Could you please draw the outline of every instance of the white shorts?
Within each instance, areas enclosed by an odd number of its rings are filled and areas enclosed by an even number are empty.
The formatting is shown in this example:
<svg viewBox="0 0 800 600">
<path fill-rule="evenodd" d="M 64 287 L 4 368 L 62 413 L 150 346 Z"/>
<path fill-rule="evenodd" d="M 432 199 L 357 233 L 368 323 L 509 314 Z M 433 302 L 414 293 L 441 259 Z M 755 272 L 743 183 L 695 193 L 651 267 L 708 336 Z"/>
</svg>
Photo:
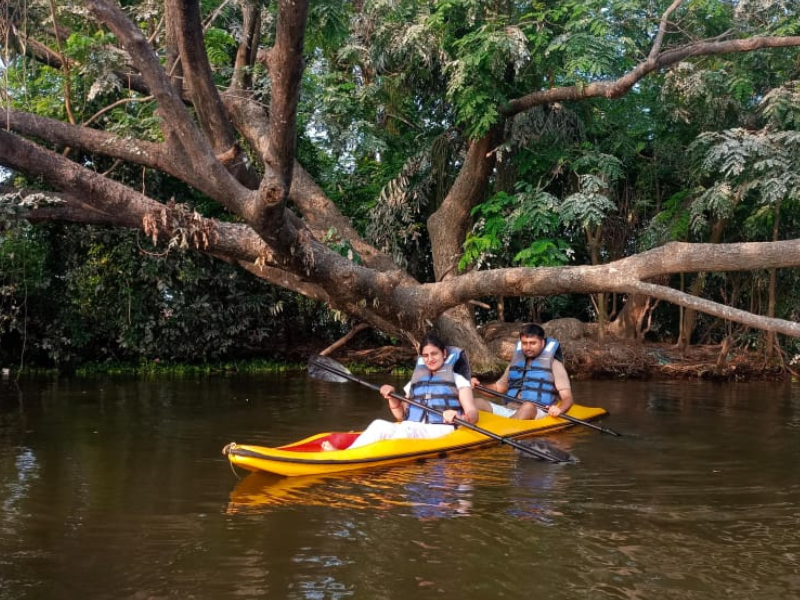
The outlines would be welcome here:
<svg viewBox="0 0 800 600">
<path fill-rule="evenodd" d="M 518 408 L 513 408 L 496 404 L 497 403 L 490 402 L 491 409 L 493 414 L 504 417 L 509 418 L 513 418 L 513 415 L 517 412 Z M 535 419 L 539 419 L 547 416 L 547 413 L 543 411 L 537 407 Z"/>
</svg>

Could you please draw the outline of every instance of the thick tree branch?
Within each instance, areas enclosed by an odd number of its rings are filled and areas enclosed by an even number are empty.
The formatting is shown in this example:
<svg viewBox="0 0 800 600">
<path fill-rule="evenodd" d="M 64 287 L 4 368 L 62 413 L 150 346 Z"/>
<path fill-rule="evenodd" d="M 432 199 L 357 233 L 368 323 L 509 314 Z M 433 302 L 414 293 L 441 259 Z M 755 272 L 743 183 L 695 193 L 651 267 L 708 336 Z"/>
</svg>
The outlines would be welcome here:
<svg viewBox="0 0 800 600">
<path fill-rule="evenodd" d="M 335 306 L 332 298 L 323 288 L 307 281 L 293 273 L 270 265 L 272 258 L 271 252 L 260 237 L 247 225 L 208 220 L 210 237 L 208 247 L 195 249 L 216 258 L 236 265 L 272 284 L 302 295 L 316 301 Z M 143 231 L 143 223 L 148 212 L 144 211 L 108 214 L 84 203 L 77 195 L 66 193 L 41 192 L 30 190 L 17 190 L 0 186 L 0 194 L 16 194 L 23 198 L 32 194 L 48 196 L 54 201 L 51 205 L 25 207 L 18 212 L 18 217 L 34 224 L 54 221 L 103 226 L 113 226 Z M 169 239 L 174 232 L 161 228 L 161 239 Z M 153 211 L 166 210 L 162 204 L 154 203 Z"/>
<path fill-rule="evenodd" d="M 85 203 L 106 214 L 115 214 L 129 212 L 142 212 L 159 204 L 154 201 L 113 180 L 70 161 L 59 154 L 50 151 L 4 130 L 0 130 L 0 163 L 42 178 L 58 189 L 81 197 Z"/>
<path fill-rule="evenodd" d="M 166 14 L 176 22 L 169 24 L 177 34 L 185 85 L 199 121 L 216 155 L 221 155 L 233 149 L 235 142 L 233 131 L 224 109 L 222 101 L 213 80 L 212 71 L 205 48 L 199 3 L 195 0 L 166 0 L 174 6 Z"/>
<path fill-rule="evenodd" d="M 72 162 L 61 155 L 38 146 L 9 132 L 0 130 L 0 164 L 20 169 L 31 175 L 41 177 L 73 198 L 81 201 L 60 209 L 53 207 L 30 218 L 35 221 L 59 217 L 79 223 L 83 214 L 85 222 L 100 223 L 98 212 L 107 215 L 107 224 L 146 229 L 145 218 L 150 216 L 150 227 L 157 227 L 159 220 L 155 217 L 165 210 L 164 205 L 119 183 Z M 374 297 L 370 290 L 377 275 L 374 271 L 361 267 L 356 269 L 352 263 L 312 239 L 300 220 L 288 212 L 283 232 L 285 239 L 277 248 L 271 246 L 262 233 L 242 224 L 225 226 L 208 220 L 208 235 L 214 238 L 203 251 L 207 251 L 213 246 L 215 253 L 237 259 L 266 265 L 271 264 L 295 273 L 307 273 L 309 282 L 319 285 L 326 289 L 335 289 L 344 272 L 353 281 L 354 295 L 346 295 L 345 303 L 348 311 L 355 310 L 361 314 L 365 313 L 364 307 L 357 306 L 361 298 Z"/>
<path fill-rule="evenodd" d="M 366 266 L 382 271 L 390 271 L 401 272 L 391 258 L 362 239 L 360 235 L 353 227 L 350 221 L 345 217 L 304 169 L 296 162 L 290 196 L 290 200 L 302 213 L 306 223 L 314 232 L 317 239 L 322 239 L 329 228 L 334 228 L 341 237 L 349 241 Z M 403 272 L 410 283 L 415 280 Z"/>
<path fill-rule="evenodd" d="M 302 214 L 307 226 L 313 231 L 316 238 L 321 239 L 330 228 L 334 228 L 343 239 L 349 240 L 366 265 L 384 271 L 398 269 L 391 258 L 364 241 L 348 220 L 299 163 L 295 163 L 290 192 L 290 200 Z M 224 97 L 227 108 L 235 127 L 245 138 L 250 146 L 262 155 L 266 155 L 271 138 L 268 117 L 262 106 L 255 102 L 239 95 L 226 93 Z M 268 173 L 273 173 L 267 164 L 266 169 Z"/>
<path fill-rule="evenodd" d="M 745 39 L 721 41 L 701 41 L 672 49 L 648 58 L 633 69 L 616 80 L 589 83 L 585 85 L 554 88 L 535 92 L 511 101 L 501 109 L 501 115 L 508 117 L 521 113 L 534 107 L 555 102 L 580 100 L 588 98 L 601 97 L 609 99 L 622 97 L 638 82 L 646 76 L 658 70 L 674 65 L 691 57 L 717 55 L 747 52 L 765 48 L 800 47 L 800 35 L 789 37 L 756 37 Z"/>
<path fill-rule="evenodd" d="M 160 221 L 154 216 L 162 214 L 165 209 L 164 205 L 122 184 L 70 161 L 59 154 L 49 151 L 11 133 L 0 129 L 0 163 L 42 178 L 64 193 L 63 198 L 72 201 L 61 207 L 49 207 L 29 216 L 22 216 L 34 222 L 46 220 L 62 220 L 98 224 L 103 223 L 99 215 L 104 215 L 106 224 L 139 229 L 158 228 Z M 233 258 L 265 264 L 269 262 L 279 262 L 279 257 L 253 229 L 243 224 L 227 224 L 206 220 L 204 226 L 209 230 L 203 233 L 213 239 L 216 252 Z M 164 227 L 164 235 L 172 235 L 170 228 Z"/>
<path fill-rule="evenodd" d="M 793 268 L 800 266 L 800 238 L 788 241 L 732 244 L 697 244 L 673 242 L 653 250 L 618 260 L 604 265 L 549 268 L 514 268 L 472 272 L 441 283 L 422 285 L 429 294 L 432 312 L 436 314 L 472 299 L 491 296 L 548 296 L 569 293 L 588 293 L 611 292 L 644 294 L 738 322 L 800 338 L 800 324 L 778 319 L 769 319 L 740 311 L 663 286 L 644 282 L 660 275 L 695 272 L 749 271 L 768 267 Z M 396 293 L 401 302 L 408 302 L 405 294 L 411 290 L 399 288 Z"/>
<path fill-rule="evenodd" d="M 266 54 L 266 64 L 270 73 L 271 85 L 271 100 L 269 114 L 269 134 L 264 145 L 259 145 L 266 170 L 256 197 L 248 210 L 247 217 L 259 233 L 276 245 L 288 250 L 296 241 L 296 234 L 286 227 L 287 212 L 286 207 L 294 164 L 296 145 L 296 120 L 303 66 L 302 54 L 308 10 L 308 0 L 279 0 L 275 46 Z"/>
<path fill-rule="evenodd" d="M 303 53 L 306 23 L 308 15 L 308 0 L 278 0 L 276 42 L 268 55 L 267 62 L 270 73 L 272 86 L 270 112 L 270 127 L 271 139 L 266 162 L 271 165 L 286 190 L 285 201 L 290 186 L 295 157 L 297 108 L 304 65 Z"/>
<path fill-rule="evenodd" d="M 13 110 L 0 109 L 0 118 L 7 129 L 24 136 L 38 138 L 56 146 L 69 147 L 99 154 L 154 168 L 161 169 L 177 177 L 181 172 L 178 165 L 169 160 L 164 145 L 130 138 L 124 138 L 84 126 L 71 125 L 58 120 Z"/>
<path fill-rule="evenodd" d="M 667 9 L 662 16 L 659 25 L 658 31 L 651 48 L 648 58 L 651 59 L 656 59 L 662 48 L 663 40 L 666 34 L 670 16 L 675 12 L 684 1 L 685 0 L 675 0 Z"/>
<path fill-rule="evenodd" d="M 309 283 L 296 275 L 287 271 L 277 268 L 263 265 L 252 262 L 238 261 L 237 264 L 259 278 L 279 287 L 292 291 L 310 299 L 327 304 L 331 304 L 331 298 L 324 289 L 319 286 Z"/>
<path fill-rule="evenodd" d="M 626 292 L 633 294 L 643 294 L 666 301 L 730 321 L 736 322 L 756 329 L 781 333 L 794 337 L 800 338 L 800 323 L 774 318 L 761 316 L 739 309 L 723 305 L 704 298 L 695 296 L 667 287 L 645 282 L 636 282 L 627 287 Z"/>
<path fill-rule="evenodd" d="M 237 142 L 234 129 L 230 121 L 221 97 L 214 82 L 212 70 L 206 51 L 199 3 L 195 0 L 168 0 L 166 14 L 169 20 L 168 29 L 174 38 L 178 48 L 181 80 L 191 101 L 198 119 L 208 141 L 216 157 L 237 180 L 249 189 L 257 189 L 260 180 L 255 171 L 249 168 L 249 162 L 244 152 Z"/>
<path fill-rule="evenodd" d="M 272 253 L 260 237 L 248 225 L 207 220 L 209 227 L 209 243 L 206 248 L 196 249 L 216 258 L 236 265 L 270 283 L 320 302 L 331 304 L 332 300 L 323 288 L 304 280 L 293 273 L 270 265 L 273 259 Z M 54 204 L 27 207 L 19 210 L 17 217 L 34 224 L 54 221 L 78 224 L 120 227 L 142 231 L 147 211 L 108 213 L 99 211 L 93 207 L 84 203 L 77 195 L 65 193 L 42 192 L 30 190 L 15 190 L 11 188 L 0 186 L 0 194 L 15 194 L 23 198 L 32 194 L 49 196 Z M 175 232 L 160 227 L 160 239 L 169 239 Z M 150 214 L 165 210 L 163 205 L 155 203 L 151 206 Z"/>
<path fill-rule="evenodd" d="M 17 111 L 8 111 L 0 109 L 0 117 L 9 130 L 19 134 L 44 140 L 54 145 L 74 148 L 157 169 L 169 174 L 206 193 L 212 194 L 216 191 L 199 172 L 183 169 L 181 161 L 176 160 L 164 145 L 112 135 L 91 128 L 72 125 L 51 119 Z M 24 152 L 17 153 L 10 151 L 4 155 L 8 157 L 4 165 L 25 172 L 39 172 L 37 166 L 41 162 L 59 161 L 64 163 L 64 169 L 70 164 L 79 167 L 62 156 L 56 158 L 45 156 L 50 151 L 31 143 Z M 21 138 L 8 137 L 9 150 L 23 143 Z M 236 202 L 225 203 L 226 198 L 220 202 L 234 212 L 240 207 Z M 57 181 L 52 184 L 61 189 Z M 39 153 L 43 153 L 42 158 L 38 158 Z"/>
<path fill-rule="evenodd" d="M 240 92 L 246 89 L 250 89 L 252 85 L 252 68 L 256 61 L 258 47 L 257 42 L 261 16 L 261 10 L 256 4 L 248 0 L 240 2 L 243 14 L 243 19 L 242 23 L 243 37 L 238 46 L 234 64 L 234 72 L 228 92 Z"/>
<path fill-rule="evenodd" d="M 481 139 L 473 141 L 469 148 L 463 165 L 454 183 L 439 209 L 429 217 L 427 224 L 431 239 L 435 279 L 439 281 L 455 275 L 458 261 L 463 251 L 462 245 L 468 228 L 472 208 L 484 197 L 495 162 L 495 154 L 493 150 L 498 142 L 501 127 L 495 127 Z"/>
<path fill-rule="evenodd" d="M 191 183 L 213 197 L 225 198 L 229 207 L 241 212 L 246 191 L 228 172 L 216 158 L 212 150 L 193 122 L 180 96 L 174 89 L 157 56 L 140 30 L 126 16 L 117 4 L 107 0 L 86 0 L 87 7 L 98 20 L 107 25 L 118 38 L 141 73 L 151 93 L 157 100 L 160 109 L 163 113 L 162 127 L 173 154 L 172 159 L 181 161 L 189 172 L 194 172 L 197 180 Z"/>
<path fill-rule="evenodd" d="M 132 23 L 117 4 L 109 0 L 85 0 L 88 8 L 96 19 L 106 25 L 117 37 L 142 75 L 152 95 L 156 98 L 163 117 L 161 126 L 166 138 L 179 145 L 188 153 L 204 148 L 203 140 L 185 108 L 183 102 L 172 86 L 157 57 L 141 30 Z"/>
<path fill-rule="evenodd" d="M 26 35 L 24 31 L 20 30 L 17 23 L 10 23 L 11 30 L 17 41 L 16 45 L 30 57 L 40 63 L 51 67 L 57 70 L 63 70 L 65 65 L 58 53 L 52 50 L 45 44 Z M 115 76 L 121 81 L 126 89 L 147 95 L 149 92 L 147 86 L 139 75 L 132 70 L 127 72 L 114 72 Z"/>
<path fill-rule="evenodd" d="M 53 200 L 52 204 L 20 206 L 16 212 L 16 217 L 31 223 L 58 222 L 118 227 L 144 231 L 144 222 L 148 216 L 159 214 L 169 208 L 165 205 L 148 198 L 126 211 L 107 212 L 85 202 L 85 196 L 81 194 L 22 189 L 0 186 L 0 194 L 16 195 L 23 199 L 32 195 L 43 195 Z M 210 234 L 207 247 L 195 249 L 217 258 L 245 266 L 249 269 L 264 269 L 276 274 L 279 270 L 270 266 L 275 262 L 274 253 L 248 225 L 205 219 L 204 224 Z M 158 227 L 159 239 L 168 239 L 175 233 L 156 219 L 154 225 Z M 302 281 L 293 274 L 284 272 L 284 281 Z M 265 278 L 273 282 L 276 276 Z M 321 293 L 316 291 L 311 297 L 316 297 Z M 305 291 L 296 289 L 300 294 Z"/>
</svg>

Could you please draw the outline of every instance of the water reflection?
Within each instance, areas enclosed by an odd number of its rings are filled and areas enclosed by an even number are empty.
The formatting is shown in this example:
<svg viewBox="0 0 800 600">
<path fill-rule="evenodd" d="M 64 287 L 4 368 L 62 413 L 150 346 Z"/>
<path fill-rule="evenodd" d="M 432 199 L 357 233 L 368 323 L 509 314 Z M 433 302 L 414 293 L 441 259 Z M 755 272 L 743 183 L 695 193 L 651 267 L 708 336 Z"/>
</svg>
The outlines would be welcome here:
<svg viewBox="0 0 800 600">
<path fill-rule="evenodd" d="M 482 472 L 476 468 L 476 461 L 454 457 L 398 466 L 385 470 L 369 470 L 362 472 L 333 475 L 297 477 L 282 477 L 269 474 L 252 473 L 240 480 L 231 493 L 227 511 L 231 513 L 256 513 L 284 506 L 322 506 L 333 509 L 352 509 L 378 511 L 392 510 L 397 514 L 408 514 L 422 519 L 443 518 L 470 515 L 472 490 L 477 485 L 493 485 L 499 480 L 497 472 Z"/>
<path fill-rule="evenodd" d="M 561 514 L 559 495 L 565 492 L 573 476 L 570 470 L 578 467 L 569 464 L 555 465 L 536 460 L 506 448 L 493 448 L 462 456 L 455 456 L 379 470 L 305 477 L 282 477 L 269 474 L 251 473 L 239 481 L 231 492 L 227 510 L 228 514 L 258 514 L 288 507 L 323 507 L 336 510 L 391 511 L 395 515 L 412 517 L 421 521 L 480 515 L 486 510 L 518 519 L 527 519 L 551 526 Z M 567 451 L 573 444 L 561 442 L 560 446 Z"/>
<path fill-rule="evenodd" d="M 16 529 L 24 513 L 23 502 L 30 492 L 31 485 L 39 477 L 39 469 L 37 460 L 31 449 L 23 447 L 16 450 L 13 462 L 4 460 L 3 464 L 13 465 L 13 470 L 9 475 L 0 470 L 0 479 L 3 483 L 0 489 L 0 497 L 2 509 L 0 513 L 0 531 L 4 535 L 12 536 L 16 534 Z"/>
</svg>

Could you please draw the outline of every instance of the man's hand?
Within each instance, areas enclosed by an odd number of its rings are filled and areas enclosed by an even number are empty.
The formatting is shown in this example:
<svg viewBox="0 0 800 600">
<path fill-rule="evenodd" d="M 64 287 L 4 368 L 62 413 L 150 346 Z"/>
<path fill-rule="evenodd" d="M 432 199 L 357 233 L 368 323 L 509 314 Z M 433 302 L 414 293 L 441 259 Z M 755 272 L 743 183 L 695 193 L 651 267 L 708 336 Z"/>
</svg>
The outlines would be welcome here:
<svg viewBox="0 0 800 600">
<path fill-rule="evenodd" d="M 442 412 L 442 417 L 445 423 L 453 423 L 455 418 L 459 415 L 456 410 L 449 409 Z"/>
</svg>

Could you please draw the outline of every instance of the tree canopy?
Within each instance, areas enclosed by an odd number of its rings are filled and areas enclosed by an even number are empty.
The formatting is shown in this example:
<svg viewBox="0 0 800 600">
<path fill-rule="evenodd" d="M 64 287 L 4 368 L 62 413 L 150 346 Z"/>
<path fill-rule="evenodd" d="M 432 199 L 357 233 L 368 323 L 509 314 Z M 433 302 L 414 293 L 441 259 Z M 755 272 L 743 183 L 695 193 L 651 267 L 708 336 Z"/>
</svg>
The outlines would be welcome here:
<svg viewBox="0 0 800 600">
<path fill-rule="evenodd" d="M 412 339 L 434 324 L 455 343 L 469 347 L 474 363 L 487 366 L 495 361 L 475 330 L 475 303 L 586 293 L 601 329 L 623 334 L 632 310 L 640 333 L 643 307 L 659 301 L 754 328 L 800 337 L 797 315 L 784 293 L 776 269 L 800 267 L 797 170 L 800 115 L 800 6 L 784 0 L 551 0 L 527 2 L 372 0 L 353 2 L 171 0 L 152 2 L 8 0 L 0 14 L 3 90 L 0 137 L 0 228 L 54 222 L 137 230 L 159 251 L 189 249 L 228 263 L 391 335 Z M 769 307 L 760 310 L 740 280 L 709 286 L 709 278 L 769 269 Z"/>
</svg>

